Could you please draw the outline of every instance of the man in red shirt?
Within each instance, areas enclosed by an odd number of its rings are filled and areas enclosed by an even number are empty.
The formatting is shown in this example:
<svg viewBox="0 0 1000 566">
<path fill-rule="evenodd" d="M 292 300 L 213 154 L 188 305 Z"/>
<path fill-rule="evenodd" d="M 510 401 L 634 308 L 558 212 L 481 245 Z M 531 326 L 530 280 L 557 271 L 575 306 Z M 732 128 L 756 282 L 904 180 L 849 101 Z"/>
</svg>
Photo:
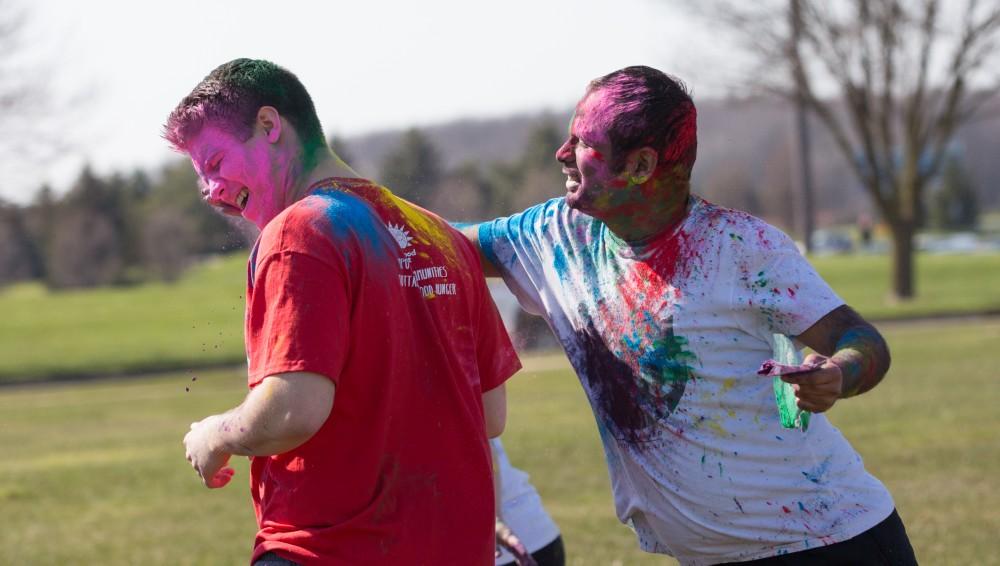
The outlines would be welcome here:
<svg viewBox="0 0 1000 566">
<path fill-rule="evenodd" d="M 267 61 L 239 59 L 216 68 L 170 113 L 163 136 L 177 149 L 189 155 L 200 178 L 204 200 L 227 213 L 246 217 L 262 230 L 249 259 L 245 332 L 250 391 L 240 406 L 193 424 L 184 441 L 188 460 L 209 488 L 226 486 L 234 472 L 226 465 L 232 454 L 251 456 L 251 491 L 259 528 L 251 561 L 257 564 L 493 564 L 494 511 L 488 438 L 501 434 L 505 419 L 504 381 L 520 367 L 485 284 L 475 249 L 444 221 L 360 177 L 327 146 L 309 94 L 293 74 Z"/>
</svg>

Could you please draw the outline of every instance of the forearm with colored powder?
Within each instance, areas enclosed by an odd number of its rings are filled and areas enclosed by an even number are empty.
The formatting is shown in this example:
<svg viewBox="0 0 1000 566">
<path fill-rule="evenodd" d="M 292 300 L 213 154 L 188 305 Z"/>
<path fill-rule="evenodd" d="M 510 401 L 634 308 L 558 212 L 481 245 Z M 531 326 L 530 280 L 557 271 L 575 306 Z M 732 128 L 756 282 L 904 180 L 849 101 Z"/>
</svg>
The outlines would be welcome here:
<svg viewBox="0 0 1000 566">
<path fill-rule="evenodd" d="M 867 392 L 876 386 L 888 371 L 891 360 L 887 344 L 879 332 L 869 325 L 853 327 L 844 332 L 836 344 L 836 349 L 830 359 L 834 363 L 841 369 L 842 377 L 841 398 L 847 398 Z"/>
<path fill-rule="evenodd" d="M 303 444 L 317 432 L 329 415 L 333 402 L 333 385 L 325 378 L 311 374 L 297 374 L 294 378 L 286 379 L 275 376 L 269 377 L 251 391 L 241 405 L 219 416 L 214 435 L 214 439 L 219 449 L 227 453 L 248 456 L 265 456 L 285 453 Z"/>
</svg>

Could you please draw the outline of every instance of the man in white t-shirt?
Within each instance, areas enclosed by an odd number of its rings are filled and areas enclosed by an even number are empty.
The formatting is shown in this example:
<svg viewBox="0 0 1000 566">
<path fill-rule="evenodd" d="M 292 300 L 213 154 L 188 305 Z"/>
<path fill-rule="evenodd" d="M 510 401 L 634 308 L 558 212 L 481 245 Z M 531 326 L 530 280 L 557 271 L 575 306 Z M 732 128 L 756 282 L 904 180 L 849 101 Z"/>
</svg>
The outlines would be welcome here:
<svg viewBox="0 0 1000 566">
<path fill-rule="evenodd" d="M 865 470 L 860 457 L 822 414 L 841 399 L 864 393 L 880 383 L 891 362 L 882 336 L 833 292 L 781 231 L 748 214 L 716 206 L 690 193 L 690 174 L 696 158 L 696 108 L 680 82 L 650 67 L 628 67 L 592 81 L 576 108 L 567 140 L 555 154 L 567 177 L 566 194 L 517 214 L 467 228 L 466 235 L 479 245 L 487 272 L 502 276 L 525 310 L 545 317 L 567 353 L 592 406 L 604 445 L 618 517 L 634 529 L 643 550 L 671 555 L 687 566 L 751 561 L 758 564 L 915 564 L 914 554 L 887 489 Z M 755 372 L 788 337 L 816 351 L 804 361 L 816 370 L 781 378 L 793 386 L 798 408 L 816 413 L 806 430 L 781 427 L 771 379 Z"/>
</svg>

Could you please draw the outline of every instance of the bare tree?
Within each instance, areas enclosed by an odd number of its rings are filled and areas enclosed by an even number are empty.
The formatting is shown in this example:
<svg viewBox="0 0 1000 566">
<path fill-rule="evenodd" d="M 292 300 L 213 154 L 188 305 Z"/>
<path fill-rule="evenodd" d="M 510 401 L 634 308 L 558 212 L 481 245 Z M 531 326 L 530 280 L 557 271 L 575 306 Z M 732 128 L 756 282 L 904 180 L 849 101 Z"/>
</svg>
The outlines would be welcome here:
<svg viewBox="0 0 1000 566">
<path fill-rule="evenodd" d="M 743 39 L 758 63 L 752 80 L 759 86 L 794 100 L 798 97 L 829 131 L 845 159 L 890 228 L 893 244 L 893 292 L 898 299 L 914 297 L 914 237 L 918 224 L 918 213 L 926 187 L 939 172 L 957 128 L 971 120 L 1000 86 L 1000 79 L 991 63 L 997 56 L 997 42 L 1000 37 L 1000 3 L 975 0 L 944 3 L 934 0 L 775 0 L 751 3 L 724 0 L 711 3 L 711 9 L 704 11 Z"/>
<path fill-rule="evenodd" d="M 3 116 L 3 133 L 0 137 L 0 165 L 4 169 L 3 188 L 11 195 L 11 186 L 30 179 L 40 166 L 47 166 L 61 155 L 77 146 L 79 122 L 85 115 L 83 111 L 92 97 L 91 87 L 72 92 L 55 92 L 49 80 L 57 73 L 57 65 L 34 36 L 40 33 L 30 11 L 30 3 L 26 0 L 0 0 L 0 112 Z"/>
<path fill-rule="evenodd" d="M 19 105 L 27 103 L 27 98 L 30 93 L 25 77 L 17 72 L 18 62 L 15 55 L 21 46 L 21 31 L 25 24 L 25 15 L 8 0 L 0 0 L 0 110 L 6 112 Z"/>
</svg>

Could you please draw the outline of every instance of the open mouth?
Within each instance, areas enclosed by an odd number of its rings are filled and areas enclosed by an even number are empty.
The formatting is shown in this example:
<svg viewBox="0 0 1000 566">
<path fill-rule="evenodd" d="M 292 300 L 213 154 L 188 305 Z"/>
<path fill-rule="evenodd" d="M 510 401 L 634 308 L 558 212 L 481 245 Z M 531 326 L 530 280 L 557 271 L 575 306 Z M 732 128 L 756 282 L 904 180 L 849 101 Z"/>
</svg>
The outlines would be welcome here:
<svg viewBox="0 0 1000 566">
<path fill-rule="evenodd" d="M 211 204 L 224 214 L 232 216 L 241 216 L 246 208 L 249 198 L 249 192 L 248 188 L 244 187 L 239 192 L 235 200 L 235 205 L 219 200 L 211 202 Z"/>
<path fill-rule="evenodd" d="M 564 168 L 562 171 L 567 177 L 566 182 L 566 186 L 567 190 L 573 192 L 579 188 L 580 182 L 580 175 L 578 171 Z"/>
</svg>

